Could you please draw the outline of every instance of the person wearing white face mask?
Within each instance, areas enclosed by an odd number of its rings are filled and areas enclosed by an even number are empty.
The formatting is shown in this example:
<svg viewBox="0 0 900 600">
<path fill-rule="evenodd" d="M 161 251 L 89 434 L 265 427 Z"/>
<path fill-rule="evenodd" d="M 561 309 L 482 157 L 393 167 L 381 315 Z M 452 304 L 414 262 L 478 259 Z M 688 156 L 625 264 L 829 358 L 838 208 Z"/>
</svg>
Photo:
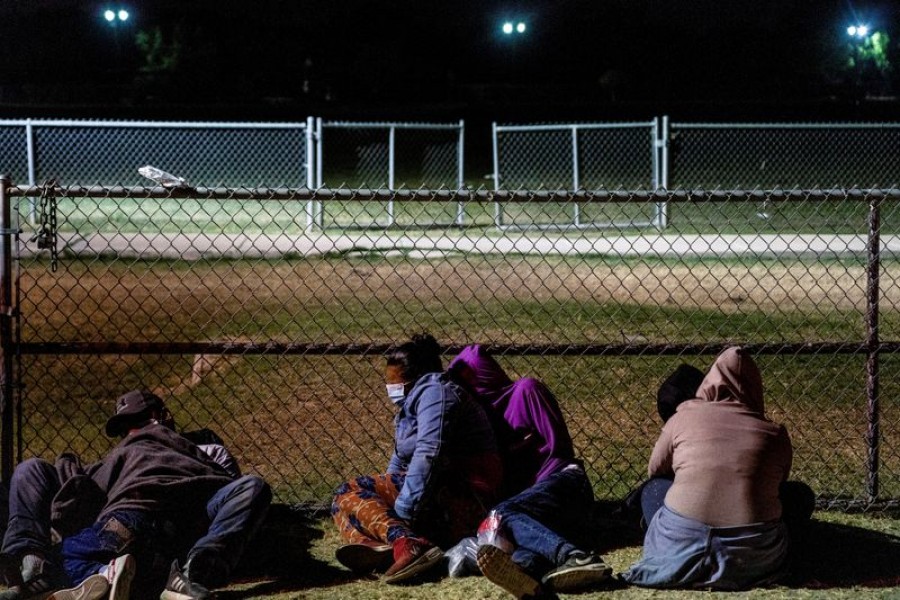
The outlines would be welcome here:
<svg viewBox="0 0 900 600">
<path fill-rule="evenodd" d="M 478 524 L 496 500 L 502 480 L 502 466 L 493 429 L 482 407 L 466 392 L 443 373 L 438 342 L 429 334 L 420 334 L 388 353 L 385 375 L 387 397 L 399 408 L 395 420 L 395 446 L 386 473 L 359 477 L 341 485 L 336 491 L 332 506 L 332 516 L 346 544 L 336 550 L 337 561 L 360 574 L 386 570 L 383 581 L 390 583 L 405 581 L 437 565 L 443 557 L 440 547 L 450 547 L 465 536 L 473 535 Z"/>
</svg>

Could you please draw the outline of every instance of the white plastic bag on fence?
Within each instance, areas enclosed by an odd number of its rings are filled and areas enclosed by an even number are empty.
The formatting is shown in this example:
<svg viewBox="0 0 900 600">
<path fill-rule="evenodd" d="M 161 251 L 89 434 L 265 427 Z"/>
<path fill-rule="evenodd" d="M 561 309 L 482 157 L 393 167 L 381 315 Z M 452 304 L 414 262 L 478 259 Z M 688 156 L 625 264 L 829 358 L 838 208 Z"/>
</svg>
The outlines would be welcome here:
<svg viewBox="0 0 900 600">
<path fill-rule="evenodd" d="M 163 187 L 167 188 L 182 187 L 189 187 L 185 179 L 171 174 L 149 165 L 138 168 L 138 173 L 143 176 L 154 181 Z"/>
</svg>

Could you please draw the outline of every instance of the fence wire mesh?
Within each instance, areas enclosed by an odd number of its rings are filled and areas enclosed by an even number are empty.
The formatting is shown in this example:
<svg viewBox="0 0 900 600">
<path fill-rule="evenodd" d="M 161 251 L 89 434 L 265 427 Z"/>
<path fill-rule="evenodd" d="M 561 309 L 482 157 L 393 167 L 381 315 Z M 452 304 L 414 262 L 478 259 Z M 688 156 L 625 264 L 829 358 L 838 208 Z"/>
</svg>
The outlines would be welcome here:
<svg viewBox="0 0 900 600">
<path fill-rule="evenodd" d="M 604 190 L 608 189 L 649 190 L 658 188 L 656 137 L 656 122 L 641 123 L 525 125 L 495 125 L 493 134 L 494 150 L 494 179 L 496 189 L 529 189 Z M 651 205 L 635 211 L 635 204 L 555 204 L 545 203 L 522 203 L 496 208 L 497 224 L 514 227 L 563 227 L 587 225 L 602 226 L 625 223 L 649 225 L 655 215 L 655 207 Z"/>
<path fill-rule="evenodd" d="M 895 123 L 821 124 L 706 124 L 672 123 L 670 142 L 671 172 L 668 187 L 689 189 L 800 188 L 824 187 L 843 188 L 874 188 L 895 186 L 900 168 L 900 125 Z"/>
<path fill-rule="evenodd" d="M 316 125 L 318 152 L 316 187 L 355 189 L 365 188 L 389 190 L 405 187 L 408 181 L 422 188 L 459 189 L 465 187 L 463 179 L 463 145 L 464 123 L 413 123 L 320 121 Z M 389 196 L 382 201 L 354 202 L 347 199 L 325 203 L 316 208 L 316 224 L 324 228 L 353 228 L 419 224 L 434 225 L 460 223 L 464 216 L 461 207 L 443 205 L 421 206 L 395 205 Z"/>
<path fill-rule="evenodd" d="M 392 447 L 392 410 L 383 390 L 383 351 L 418 331 L 430 330 L 446 348 L 446 360 L 467 343 L 488 344 L 513 376 L 538 376 L 556 392 L 599 498 L 620 498 L 644 476 L 649 453 L 661 426 L 654 410 L 658 384 L 682 361 L 706 369 L 723 345 L 747 344 L 761 363 L 769 417 L 788 426 L 795 446 L 794 477 L 810 483 L 822 501 L 863 502 L 900 499 L 900 389 L 900 242 L 895 191 L 858 191 L 593 193 L 397 191 L 390 199 L 424 216 L 435 206 L 463 202 L 467 207 L 545 203 L 648 206 L 663 201 L 696 215 L 662 232 L 627 229 L 552 231 L 411 225 L 391 230 L 306 231 L 298 225 L 309 201 L 366 203 L 383 196 L 368 190 L 73 187 L 8 188 L 22 230 L 15 240 L 16 459 L 76 450 L 89 462 L 112 447 L 101 431 L 116 396 L 137 386 L 153 389 L 167 399 L 181 430 L 209 427 L 219 432 L 246 469 L 268 479 L 281 502 L 324 504 L 337 484 L 351 476 L 384 469 Z M 44 191 L 56 196 L 56 248 L 38 249 L 39 231 L 27 223 L 28 200 Z M 881 394 L 873 400 L 866 371 L 876 360 Z M 877 297 L 878 338 L 871 329 L 873 280 L 881 285 Z M 754 217 L 760 201 L 766 201 L 777 220 Z M 819 213 L 838 215 L 823 226 Z"/>
<path fill-rule="evenodd" d="M 136 171 L 137 166 L 149 164 L 185 178 L 193 185 L 230 186 L 269 184 L 297 187 L 311 186 L 307 136 L 310 123 L 205 123 L 175 122 L 26 120 L 22 121 L 0 121 L 0 154 L 7 173 L 17 181 L 40 183 L 52 179 L 63 185 L 79 183 L 98 183 L 128 185 L 150 185 Z"/>
</svg>

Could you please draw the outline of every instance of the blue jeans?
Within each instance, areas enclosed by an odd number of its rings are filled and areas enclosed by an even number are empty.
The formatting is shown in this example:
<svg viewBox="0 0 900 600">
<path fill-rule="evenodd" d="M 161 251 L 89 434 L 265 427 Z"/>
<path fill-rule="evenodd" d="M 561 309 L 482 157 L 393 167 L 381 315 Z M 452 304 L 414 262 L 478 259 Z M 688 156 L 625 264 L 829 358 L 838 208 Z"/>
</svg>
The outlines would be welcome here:
<svg viewBox="0 0 900 600">
<path fill-rule="evenodd" d="M 64 570 L 76 585 L 95 573 L 117 556 L 126 553 L 134 554 L 139 573 L 151 571 L 158 554 L 172 560 L 183 540 L 178 538 L 196 528 L 194 522 L 199 515 L 181 514 L 173 516 L 171 524 L 167 524 L 168 519 L 143 511 L 121 510 L 105 515 L 93 525 L 64 540 L 62 548 Z M 270 487 L 259 477 L 248 475 L 233 481 L 216 492 L 205 505 L 207 531 L 189 549 L 186 560 L 197 562 L 197 573 L 192 568 L 192 579 L 212 587 L 222 585 L 239 561 L 247 541 L 261 525 L 271 501 Z M 175 540 L 170 534 L 175 529 Z"/>
<path fill-rule="evenodd" d="M 60 487 L 59 477 L 55 468 L 51 463 L 33 457 L 21 463 L 15 468 L 9 484 L 9 516 L 2 546 L 2 553 L 19 557 L 25 554 L 31 553 L 49 557 L 51 552 L 51 527 L 50 522 L 51 502 Z"/>
<path fill-rule="evenodd" d="M 501 526 L 516 546 L 511 559 L 530 574 L 539 578 L 549 570 L 563 564 L 572 552 L 580 549 L 573 541 L 584 533 L 593 504 L 593 492 L 586 474 L 580 468 L 555 472 L 511 498 L 493 508 L 501 516 Z"/>
</svg>

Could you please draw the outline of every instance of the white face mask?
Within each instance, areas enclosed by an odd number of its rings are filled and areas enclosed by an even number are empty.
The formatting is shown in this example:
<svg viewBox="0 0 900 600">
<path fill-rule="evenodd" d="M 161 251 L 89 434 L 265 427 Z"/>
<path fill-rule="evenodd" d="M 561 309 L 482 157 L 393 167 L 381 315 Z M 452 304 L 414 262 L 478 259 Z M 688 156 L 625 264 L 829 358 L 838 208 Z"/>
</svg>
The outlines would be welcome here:
<svg viewBox="0 0 900 600">
<path fill-rule="evenodd" d="M 398 404 L 404 400 L 405 396 L 405 383 L 395 383 L 393 384 L 386 384 L 387 395 L 394 404 Z"/>
</svg>

